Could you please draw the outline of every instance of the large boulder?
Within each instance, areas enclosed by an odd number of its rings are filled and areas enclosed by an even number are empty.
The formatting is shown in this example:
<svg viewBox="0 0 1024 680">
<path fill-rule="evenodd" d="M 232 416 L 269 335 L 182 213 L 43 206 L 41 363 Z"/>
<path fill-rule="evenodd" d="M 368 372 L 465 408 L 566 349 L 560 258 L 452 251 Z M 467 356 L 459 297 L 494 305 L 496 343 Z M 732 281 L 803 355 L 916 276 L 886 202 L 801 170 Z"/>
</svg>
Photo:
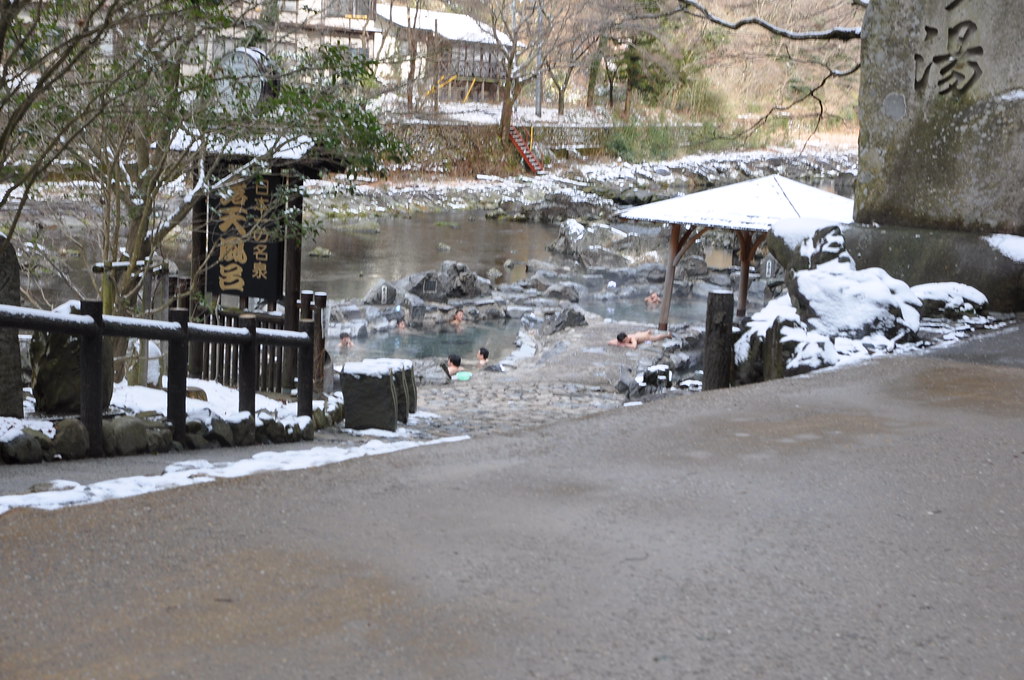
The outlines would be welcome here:
<svg viewBox="0 0 1024 680">
<path fill-rule="evenodd" d="M 880 268 L 857 270 L 838 259 L 811 270 L 796 272 L 788 279 L 790 297 L 801 319 L 813 329 L 829 337 L 859 338 L 878 332 L 890 338 L 907 333 L 916 333 L 920 320 L 920 301 L 905 282 L 894 278 Z"/>
<path fill-rule="evenodd" d="M 123 456 L 139 454 L 148 451 L 149 442 L 147 425 L 142 419 L 132 416 L 118 416 L 111 419 L 104 419 L 102 425 L 104 441 L 104 453 L 109 456 Z"/>
<path fill-rule="evenodd" d="M 787 264 L 786 284 L 791 302 L 803 325 L 828 337 L 859 338 L 879 332 L 889 338 L 913 336 L 919 328 L 921 301 L 913 293 L 907 283 L 891 276 L 883 269 L 875 267 L 858 270 L 847 249 L 843 232 L 839 226 L 827 224 L 822 226 L 820 220 L 793 220 L 774 227 L 769 239 L 769 245 L 778 260 Z"/>
<path fill-rule="evenodd" d="M 627 237 L 627 233 L 619 229 L 602 224 L 586 226 L 574 219 L 570 219 L 563 222 L 559 228 L 559 233 L 555 240 L 548 247 L 549 251 L 573 260 L 578 259 L 580 252 L 592 246 L 598 246 L 607 247 Z"/>
<path fill-rule="evenodd" d="M 575 304 L 566 304 L 559 308 L 558 312 L 544 322 L 543 332 L 548 335 L 556 333 L 567 328 L 587 326 L 588 324 L 585 313 L 579 305 Z"/>
<path fill-rule="evenodd" d="M 89 435 L 83 423 L 77 418 L 67 418 L 55 422 L 55 435 L 53 441 L 55 452 L 64 460 L 73 460 L 87 457 L 89 453 Z"/>
<path fill-rule="evenodd" d="M 444 261 L 439 271 L 423 272 L 408 276 L 395 283 L 396 288 L 423 300 L 434 302 L 443 302 L 451 298 L 469 298 L 487 295 L 493 291 L 493 284 L 487 279 L 476 274 L 466 264 L 453 261 Z"/>
<path fill-rule="evenodd" d="M 766 239 L 765 244 L 771 255 L 782 268 L 792 270 L 810 269 L 829 261 L 841 258 L 850 264 L 854 261 L 847 251 L 844 227 L 827 220 L 812 218 L 785 220 L 773 226 Z"/>
<path fill-rule="evenodd" d="M 52 459 L 53 449 L 49 440 L 44 434 L 26 427 L 22 432 L 13 437 L 0 442 L 0 461 L 9 464 L 33 464 Z"/>
<path fill-rule="evenodd" d="M 663 245 L 659 229 L 647 229 L 643 234 L 626 232 L 606 224 L 594 224 L 587 227 L 576 220 L 570 219 L 561 224 L 558 237 L 548 246 L 548 250 L 572 261 L 581 264 L 588 270 L 626 267 L 648 261 L 661 261 L 659 251 Z"/>
<path fill-rule="evenodd" d="M 802 319 L 785 295 L 773 300 L 747 320 L 734 346 L 734 383 L 745 384 L 796 375 L 836 364 L 839 358 L 834 345 L 828 337 L 811 329 Z"/>
<path fill-rule="evenodd" d="M 47 414 L 77 414 L 80 410 L 80 375 L 79 356 L 80 342 L 78 337 L 61 333 L 49 333 L 38 331 L 33 333 L 30 347 L 32 370 L 32 389 L 37 412 Z M 113 352 L 108 342 L 103 342 L 103 392 L 94 397 L 100 400 L 103 409 L 109 406 L 113 391 Z"/>
<path fill-rule="evenodd" d="M 954 282 L 937 282 L 939 283 L 923 284 L 911 287 L 911 291 L 922 303 L 921 312 L 923 316 L 932 316 L 956 319 L 982 314 L 986 311 L 988 301 L 985 295 L 973 287 Z"/>
<path fill-rule="evenodd" d="M 398 290 L 394 285 L 384 281 L 380 281 L 368 290 L 362 302 L 366 305 L 394 305 L 398 297 Z"/>
</svg>

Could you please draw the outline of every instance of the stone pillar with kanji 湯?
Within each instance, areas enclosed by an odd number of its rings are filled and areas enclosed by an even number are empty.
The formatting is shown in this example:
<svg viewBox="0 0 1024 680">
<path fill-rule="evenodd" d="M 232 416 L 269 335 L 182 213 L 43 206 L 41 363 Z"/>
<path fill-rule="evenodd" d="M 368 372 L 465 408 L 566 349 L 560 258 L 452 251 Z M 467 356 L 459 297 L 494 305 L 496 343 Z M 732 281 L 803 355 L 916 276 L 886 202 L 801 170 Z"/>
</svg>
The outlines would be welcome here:
<svg viewBox="0 0 1024 680">
<path fill-rule="evenodd" d="M 1024 4 L 1019 0 L 888 0 L 870 3 L 863 23 L 861 83 L 859 102 L 860 142 L 855 217 L 858 222 L 903 227 L 1024 235 L 1024 191 L 1019 190 L 1024 173 Z"/>
</svg>

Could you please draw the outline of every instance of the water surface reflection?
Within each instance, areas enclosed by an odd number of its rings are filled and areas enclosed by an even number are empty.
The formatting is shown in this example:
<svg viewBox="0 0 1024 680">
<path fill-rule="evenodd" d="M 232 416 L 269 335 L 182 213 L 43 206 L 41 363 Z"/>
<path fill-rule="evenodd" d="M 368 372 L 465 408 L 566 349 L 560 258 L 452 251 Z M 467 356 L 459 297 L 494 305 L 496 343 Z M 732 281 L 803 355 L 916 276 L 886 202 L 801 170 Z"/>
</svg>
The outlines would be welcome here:
<svg viewBox="0 0 1024 680">
<path fill-rule="evenodd" d="M 350 361 L 357 361 L 368 358 L 395 357 L 410 359 L 441 358 L 454 353 L 461 356 L 467 367 L 475 365 L 477 352 L 480 347 L 488 347 L 492 363 L 498 362 L 509 356 L 516 349 L 515 342 L 521 325 L 518 319 L 505 321 L 477 322 L 464 324 L 458 331 L 445 327 L 427 332 L 415 329 L 394 330 L 389 333 L 370 334 L 367 338 L 357 338 L 351 348 L 339 349 L 336 337 L 329 337 L 327 347 L 335 365 Z"/>
<path fill-rule="evenodd" d="M 362 299 L 379 279 L 394 281 L 411 274 L 438 269 L 446 259 L 463 262 L 480 275 L 486 276 L 489 270 L 495 269 L 502 273 L 495 283 L 513 282 L 524 277 L 525 267 L 505 268 L 506 261 L 521 263 L 533 258 L 547 259 L 546 247 L 557 237 L 559 227 L 547 224 L 486 219 L 482 213 L 473 210 L 447 213 L 415 215 L 407 217 L 387 217 L 350 224 L 343 222 L 329 223 L 314 243 L 307 243 L 303 252 L 303 287 L 328 293 L 329 300 Z M 332 253 L 332 257 L 320 258 L 309 255 L 314 247 L 326 248 Z"/>
</svg>

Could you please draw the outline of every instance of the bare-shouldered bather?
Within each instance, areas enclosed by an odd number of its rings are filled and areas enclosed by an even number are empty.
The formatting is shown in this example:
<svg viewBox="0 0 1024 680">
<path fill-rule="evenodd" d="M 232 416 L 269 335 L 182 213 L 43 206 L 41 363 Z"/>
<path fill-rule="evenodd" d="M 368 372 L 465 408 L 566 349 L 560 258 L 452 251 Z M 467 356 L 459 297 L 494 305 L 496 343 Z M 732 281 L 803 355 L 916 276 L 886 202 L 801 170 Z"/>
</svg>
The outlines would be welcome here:
<svg viewBox="0 0 1024 680">
<path fill-rule="evenodd" d="M 634 348 L 645 342 L 654 342 L 672 337 L 670 333 L 656 334 L 650 330 L 645 330 L 632 333 L 620 332 L 615 339 L 609 341 L 608 345 Z"/>
</svg>

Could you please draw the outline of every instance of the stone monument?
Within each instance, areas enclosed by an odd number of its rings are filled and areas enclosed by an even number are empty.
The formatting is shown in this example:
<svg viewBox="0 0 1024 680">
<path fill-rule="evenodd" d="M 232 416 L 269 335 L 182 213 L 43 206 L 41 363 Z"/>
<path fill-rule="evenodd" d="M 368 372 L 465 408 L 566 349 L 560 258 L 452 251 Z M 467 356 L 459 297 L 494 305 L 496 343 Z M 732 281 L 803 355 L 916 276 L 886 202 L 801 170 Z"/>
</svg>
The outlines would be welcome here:
<svg viewBox="0 0 1024 680">
<path fill-rule="evenodd" d="M 17 328 L 0 328 L 0 416 L 20 418 L 24 416 L 23 402 L 24 398 L 20 347 Z M 5 238 L 0 237 L 0 304 L 20 306 L 20 269 L 15 251 Z"/>
<path fill-rule="evenodd" d="M 1024 235 L 1024 193 L 1019 186 L 1024 174 L 1024 50 L 1020 49 L 1024 28 L 1024 4 L 1017 0 L 882 0 L 870 3 L 863 23 L 861 87 L 859 109 L 861 131 L 855 215 L 857 222 L 901 227 Z"/>
</svg>

